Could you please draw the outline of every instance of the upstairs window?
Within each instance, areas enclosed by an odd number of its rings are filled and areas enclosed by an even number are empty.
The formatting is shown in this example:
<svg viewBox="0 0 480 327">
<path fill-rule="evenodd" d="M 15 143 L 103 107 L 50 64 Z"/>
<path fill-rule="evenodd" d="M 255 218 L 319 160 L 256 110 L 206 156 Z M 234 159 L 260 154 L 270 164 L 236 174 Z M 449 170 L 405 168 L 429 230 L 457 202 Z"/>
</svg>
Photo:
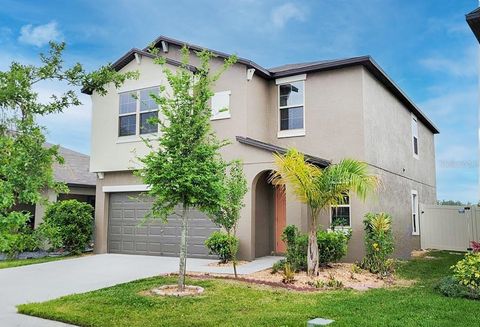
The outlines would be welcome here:
<svg viewBox="0 0 480 327">
<path fill-rule="evenodd" d="M 158 88 L 150 88 L 148 89 L 139 90 L 140 94 L 140 134 L 144 134 L 155 133 L 158 131 L 158 124 L 153 124 L 149 122 L 149 118 L 158 117 L 158 105 L 155 101 L 151 96 L 151 94 L 158 94 L 159 90 Z"/>
<path fill-rule="evenodd" d="M 230 101 L 231 91 L 222 91 L 220 92 L 216 92 L 213 96 L 211 100 L 211 109 L 212 113 L 211 120 L 231 118 L 230 111 Z"/>
<path fill-rule="evenodd" d="M 418 124 L 417 119 L 416 117 L 412 115 L 411 127 L 412 129 L 412 146 L 413 156 L 417 159 L 419 158 L 418 139 Z"/>
<path fill-rule="evenodd" d="M 154 87 L 145 89 L 126 92 L 119 94 L 119 137 L 154 133 L 158 131 L 158 124 L 152 124 L 149 122 L 149 118 L 158 116 L 158 105 L 150 95 L 151 94 L 159 94 L 159 87 Z"/>
<path fill-rule="evenodd" d="M 349 195 L 345 195 L 344 198 L 343 203 L 335 206 L 331 206 L 331 225 L 333 228 L 338 227 L 350 227 L 351 225 L 351 219 L 350 215 L 351 211 L 349 199 Z"/>
<path fill-rule="evenodd" d="M 279 120 L 278 137 L 284 137 L 301 136 L 305 135 L 305 114 L 304 107 L 305 97 L 304 95 L 306 74 L 295 76 L 276 79 L 276 83 L 278 86 L 278 100 Z"/>
<path fill-rule="evenodd" d="M 137 112 L 136 103 L 136 92 L 127 92 L 120 94 L 119 102 L 120 104 L 119 112 L 120 116 L 119 117 L 119 136 L 127 136 L 136 134 L 136 110 Z"/>
</svg>

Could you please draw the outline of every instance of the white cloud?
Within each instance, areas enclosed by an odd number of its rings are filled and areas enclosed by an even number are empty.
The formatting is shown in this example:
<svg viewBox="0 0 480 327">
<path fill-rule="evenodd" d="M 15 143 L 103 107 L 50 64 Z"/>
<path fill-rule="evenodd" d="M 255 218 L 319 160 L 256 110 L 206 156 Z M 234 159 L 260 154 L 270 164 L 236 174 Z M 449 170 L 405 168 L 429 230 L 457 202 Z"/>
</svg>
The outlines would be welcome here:
<svg viewBox="0 0 480 327">
<path fill-rule="evenodd" d="M 283 27 L 291 20 L 303 21 L 305 18 L 305 14 L 302 9 L 291 3 L 286 3 L 282 5 L 273 9 L 271 14 L 271 18 L 273 25 L 279 28 Z"/>
<path fill-rule="evenodd" d="M 470 47 L 460 56 L 457 55 L 451 58 L 443 56 L 436 55 L 420 60 L 420 64 L 424 67 L 431 71 L 445 73 L 449 74 L 456 77 L 469 77 L 476 76 L 478 73 L 477 65 L 473 64 L 478 60 L 478 52 L 477 47 Z"/>
<path fill-rule="evenodd" d="M 34 26 L 30 24 L 22 26 L 20 32 L 19 41 L 26 44 L 33 45 L 40 47 L 46 44 L 50 41 L 53 40 L 57 41 L 62 39 L 62 33 L 58 29 L 58 25 L 54 20 L 48 23 L 43 25 Z"/>
</svg>

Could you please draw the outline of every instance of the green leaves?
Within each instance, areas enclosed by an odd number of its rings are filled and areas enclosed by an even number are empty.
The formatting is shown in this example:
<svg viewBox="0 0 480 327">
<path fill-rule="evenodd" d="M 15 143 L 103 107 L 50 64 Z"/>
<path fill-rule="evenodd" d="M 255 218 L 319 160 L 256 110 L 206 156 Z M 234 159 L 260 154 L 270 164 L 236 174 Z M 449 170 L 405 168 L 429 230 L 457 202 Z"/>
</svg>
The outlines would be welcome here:
<svg viewBox="0 0 480 327">
<path fill-rule="evenodd" d="M 455 265 L 451 267 L 454 277 L 462 284 L 472 289 L 476 290 L 480 290 L 480 253 L 467 253 L 463 259 L 459 261 Z"/>
<path fill-rule="evenodd" d="M 247 183 L 243 171 L 243 167 L 241 161 L 234 161 L 230 163 L 228 171 L 224 178 L 224 183 L 225 195 L 218 211 L 211 215 L 211 218 L 214 223 L 224 228 L 229 235 L 234 228 L 235 229 L 240 217 L 240 212 L 244 205 L 243 200 L 245 195 L 248 190 Z"/>
<path fill-rule="evenodd" d="M 48 54 L 40 54 L 41 65 L 37 66 L 12 62 L 8 70 L 0 72 L 0 214 L 7 212 L 16 203 L 25 203 L 34 204 L 42 201 L 41 192 L 43 188 L 50 188 L 57 192 L 68 192 L 66 186 L 62 183 L 54 182 L 52 164 L 56 162 L 63 163 L 63 159 L 58 155 L 58 147 L 54 146 L 46 149 L 45 142 L 44 129 L 36 123 L 36 118 L 43 115 L 62 112 L 72 106 L 77 106 L 81 104 L 77 89 L 82 86 L 93 92 L 97 91 L 100 95 L 106 94 L 106 87 L 111 83 L 118 88 L 125 80 L 139 77 L 137 72 L 118 73 L 110 65 L 102 67 L 96 71 L 87 73 L 81 64 L 77 63 L 69 68 L 64 68 L 63 52 L 65 48 L 65 43 L 50 42 L 50 48 Z M 34 88 L 37 83 L 54 81 L 65 84 L 70 88 L 60 95 L 52 94 L 47 102 L 40 102 Z"/>
<path fill-rule="evenodd" d="M 147 193 L 155 198 L 150 217 L 165 219 L 170 214 L 174 212 L 175 207 L 179 204 L 184 204 L 187 208 L 195 207 L 209 214 L 219 212 L 225 195 L 225 188 L 223 181 L 226 164 L 222 159 L 218 150 L 227 143 L 218 140 L 211 129 L 210 122 L 211 110 L 208 102 L 213 93 L 211 89 L 218 72 L 210 74 L 210 60 L 213 55 L 205 50 L 197 54 L 201 63 L 194 75 L 189 68 L 189 52 L 187 48 L 182 49 L 182 66 L 174 72 L 164 65 L 163 69 L 172 93 L 168 94 L 163 86 L 160 90 L 160 95 L 151 96 L 159 105 L 162 118 L 160 124 L 160 136 L 156 141 L 144 140 L 152 150 L 148 155 L 139 159 L 143 166 L 137 173 L 152 189 Z M 160 58 L 158 51 L 152 49 L 151 53 L 156 56 L 155 62 L 162 65 L 166 62 Z M 230 59 L 225 61 L 222 71 L 230 66 L 233 61 Z"/>
</svg>

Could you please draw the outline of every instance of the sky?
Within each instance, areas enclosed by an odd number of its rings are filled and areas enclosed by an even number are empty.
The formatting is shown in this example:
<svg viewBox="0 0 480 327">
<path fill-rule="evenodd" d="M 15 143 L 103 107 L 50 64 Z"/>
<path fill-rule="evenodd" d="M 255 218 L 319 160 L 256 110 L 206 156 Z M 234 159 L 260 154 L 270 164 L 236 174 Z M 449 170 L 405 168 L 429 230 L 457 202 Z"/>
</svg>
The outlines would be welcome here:
<svg viewBox="0 0 480 327">
<path fill-rule="evenodd" d="M 50 39 L 67 42 L 65 58 L 68 65 L 78 61 L 91 70 L 116 60 L 133 47 L 142 48 L 149 44 L 159 35 L 164 35 L 250 59 L 264 67 L 271 67 L 289 63 L 370 55 L 438 127 L 441 133 L 436 136 L 437 198 L 478 202 L 478 154 L 477 129 L 479 45 L 465 20 L 465 15 L 478 5 L 477 0 L 396 0 L 340 0 L 292 1 L 287 0 L 161 1 L 110 1 L 104 0 L 86 1 L 33 1 L 3 0 L 0 9 L 0 70 L 5 70 L 12 60 L 28 63 L 38 63 L 38 53 L 47 49 L 47 44 Z M 88 96 L 82 95 L 83 106 L 72 108 L 61 114 L 41 118 L 41 123 L 48 128 L 48 141 L 88 154 L 90 147 L 91 102 Z M 38 87 L 39 98 L 46 100 L 49 94 L 61 92 L 67 86 L 53 83 L 44 83 Z"/>
</svg>

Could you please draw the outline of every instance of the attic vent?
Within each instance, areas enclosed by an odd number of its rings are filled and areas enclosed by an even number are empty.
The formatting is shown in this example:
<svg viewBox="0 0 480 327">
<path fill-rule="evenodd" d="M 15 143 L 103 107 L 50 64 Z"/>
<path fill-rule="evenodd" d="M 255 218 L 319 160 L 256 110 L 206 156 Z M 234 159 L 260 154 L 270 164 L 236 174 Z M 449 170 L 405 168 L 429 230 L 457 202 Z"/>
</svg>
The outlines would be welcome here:
<svg viewBox="0 0 480 327">
<path fill-rule="evenodd" d="M 168 51 L 168 44 L 167 42 L 162 40 L 161 42 L 162 50 L 165 53 L 169 52 Z"/>
</svg>

